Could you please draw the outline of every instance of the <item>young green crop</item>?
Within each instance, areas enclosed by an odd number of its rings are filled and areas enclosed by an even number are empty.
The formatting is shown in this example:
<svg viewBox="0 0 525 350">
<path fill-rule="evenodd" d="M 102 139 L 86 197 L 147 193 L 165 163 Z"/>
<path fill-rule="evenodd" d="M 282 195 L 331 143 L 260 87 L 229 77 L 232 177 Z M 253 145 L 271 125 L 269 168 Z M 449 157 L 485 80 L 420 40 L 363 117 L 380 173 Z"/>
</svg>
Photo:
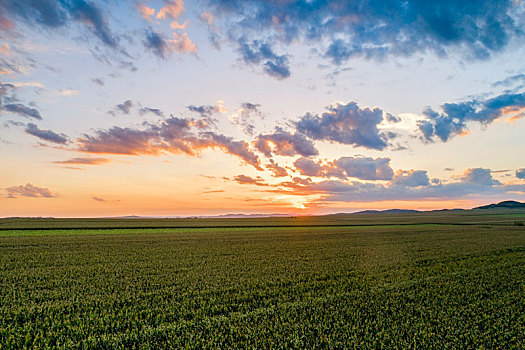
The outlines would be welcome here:
<svg viewBox="0 0 525 350">
<path fill-rule="evenodd" d="M 525 347 L 525 229 L 512 225 L 441 225 L 428 225 L 206 228 L 98 230 L 34 231 L 0 232 L 0 348 L 36 347 L 41 348 L 322 348 L 490 348 Z"/>
</svg>

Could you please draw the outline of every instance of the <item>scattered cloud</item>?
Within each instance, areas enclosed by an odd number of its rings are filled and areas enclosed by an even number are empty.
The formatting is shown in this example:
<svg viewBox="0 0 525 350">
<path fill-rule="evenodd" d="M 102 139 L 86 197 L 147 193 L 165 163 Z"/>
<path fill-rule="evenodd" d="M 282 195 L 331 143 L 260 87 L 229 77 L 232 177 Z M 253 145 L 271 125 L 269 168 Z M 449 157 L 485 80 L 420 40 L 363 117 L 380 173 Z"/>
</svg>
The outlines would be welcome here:
<svg viewBox="0 0 525 350">
<path fill-rule="evenodd" d="M 327 111 L 320 116 L 309 113 L 305 115 L 297 122 L 296 127 L 299 132 L 306 135 L 314 140 L 319 140 L 330 141 L 372 149 L 381 150 L 386 148 L 389 140 L 395 138 L 396 135 L 390 132 L 384 132 L 378 129 L 378 125 L 383 121 L 384 112 L 379 108 L 375 108 L 372 110 L 368 108 L 361 109 L 356 102 L 350 102 L 346 104 L 337 104 L 334 106 L 327 107 Z"/>
<path fill-rule="evenodd" d="M 265 168 L 271 171 L 273 176 L 276 177 L 283 177 L 288 176 L 288 173 L 286 169 L 282 167 L 278 164 L 272 159 L 270 159 L 268 164 L 265 165 Z"/>
<path fill-rule="evenodd" d="M 29 123 L 25 130 L 26 133 L 35 136 L 42 140 L 58 144 L 66 144 L 70 141 L 67 136 L 63 134 L 59 134 L 51 130 L 47 130 L 39 129 L 35 124 Z"/>
<path fill-rule="evenodd" d="M 464 59 L 477 60 L 486 59 L 506 48 L 512 39 L 521 35 L 523 18 L 520 14 L 520 1 L 502 1 L 482 0 L 474 2 L 450 1 L 445 4 L 441 2 L 409 2 L 376 1 L 363 3 L 327 1 L 273 1 L 270 6 L 265 0 L 234 1 L 208 0 L 209 7 L 217 17 L 216 22 L 222 20 L 224 26 L 230 34 L 230 40 L 241 48 L 246 42 L 257 43 L 266 40 L 285 47 L 295 43 L 302 43 L 315 48 L 319 54 L 337 65 L 342 64 L 352 58 L 360 58 L 382 60 L 390 56 L 406 57 L 431 52 L 440 57 L 447 56 L 452 57 L 458 52 Z M 241 56 L 244 56 L 244 49 L 240 49 Z"/>
<path fill-rule="evenodd" d="M 312 177 L 327 177 L 325 178 L 336 177 L 342 179 L 355 178 L 363 180 L 391 180 L 394 174 L 390 164 L 390 158 L 378 158 L 374 159 L 369 157 L 342 157 L 330 162 L 319 162 L 303 157 L 295 160 L 294 165 L 301 175 Z"/>
<path fill-rule="evenodd" d="M 335 166 L 340 169 L 343 170 L 347 177 L 351 177 L 366 180 L 391 180 L 394 172 L 390 166 L 390 158 L 378 158 L 374 159 L 369 157 L 342 157 L 333 162 Z"/>
<path fill-rule="evenodd" d="M 173 52 L 182 53 L 193 53 L 197 52 L 197 47 L 191 40 L 186 33 L 172 33 L 173 39 L 166 38 L 163 34 L 156 32 L 150 28 L 150 29 L 146 31 L 146 38 L 143 45 L 161 59 L 167 59 Z"/>
<path fill-rule="evenodd" d="M 108 111 L 108 113 L 114 116 L 118 114 L 122 114 L 129 115 L 134 105 L 133 101 L 129 100 L 127 100 L 122 103 L 115 106 L 113 110 Z"/>
<path fill-rule="evenodd" d="M 138 7 L 139 12 L 142 17 L 148 21 L 151 21 L 153 17 L 155 14 L 155 9 L 153 8 L 151 8 L 142 4 L 141 3 Z"/>
<path fill-rule="evenodd" d="M 493 179 L 490 169 L 478 168 L 470 168 L 464 171 L 464 175 L 460 178 L 465 182 L 478 185 L 490 186 L 495 185 L 502 185 L 498 180 Z"/>
<path fill-rule="evenodd" d="M 299 155 L 306 157 L 318 155 L 318 152 L 311 140 L 307 139 L 304 135 L 297 133 L 291 134 L 279 128 L 277 128 L 275 133 L 271 134 L 262 135 L 258 135 L 255 145 L 257 149 L 267 157 L 271 157 L 272 154 L 284 156 L 294 156 Z"/>
<path fill-rule="evenodd" d="M 214 114 L 222 112 L 221 107 L 218 103 L 216 106 L 210 105 L 191 105 L 187 106 L 187 109 L 191 112 L 197 113 L 200 117 L 205 118 L 209 118 Z"/>
<path fill-rule="evenodd" d="M 249 144 L 245 141 L 239 141 L 227 136 L 203 130 L 208 126 L 204 123 L 190 119 L 170 117 L 157 124 L 148 124 L 145 129 L 122 128 L 115 126 L 107 130 L 98 130 L 94 136 L 86 135 L 77 139 L 78 149 L 83 152 L 105 154 L 150 155 L 157 155 L 165 153 L 180 153 L 195 156 L 203 149 L 221 149 L 227 153 L 241 158 L 244 162 L 253 166 L 257 169 L 261 169 L 259 159 L 250 149 Z"/>
<path fill-rule="evenodd" d="M 466 170 L 455 182 L 429 181 L 425 171 L 418 170 L 398 171 L 391 182 L 383 183 L 375 183 L 355 181 L 331 180 L 326 180 L 319 182 L 314 182 L 310 178 L 306 179 L 295 178 L 291 181 L 285 182 L 272 187 L 272 192 L 301 196 L 317 194 L 321 197 L 320 201 L 339 202 L 367 202 L 393 200 L 425 200 L 467 198 L 474 196 L 501 195 L 517 191 L 525 193 L 525 186 L 517 185 L 505 185 L 493 179 L 489 169 L 474 168 Z"/>
<path fill-rule="evenodd" d="M 30 197 L 52 198 L 56 198 L 57 194 L 51 192 L 48 188 L 44 188 L 35 186 L 30 183 L 25 184 L 27 185 L 14 186 L 6 188 L 7 194 L 7 198 Z"/>
<path fill-rule="evenodd" d="M 498 118 L 506 117 L 509 122 L 525 116 L 525 93 L 518 93 L 516 94 L 502 94 L 493 98 L 481 100 L 473 100 L 465 102 L 455 103 L 446 103 L 441 106 L 442 112 L 438 112 L 429 107 L 423 113 L 425 119 L 418 121 L 418 128 L 424 140 L 431 141 L 436 137 L 445 142 L 458 135 L 464 135 L 468 134 L 467 122 L 476 122 L 486 126 Z"/>
<path fill-rule="evenodd" d="M 176 20 L 184 11 L 184 2 L 181 0 L 166 0 L 165 3 L 164 7 L 161 8 L 158 12 L 156 16 L 156 18 L 161 19 L 169 19 Z"/>
<path fill-rule="evenodd" d="M 171 49 L 166 39 L 163 34 L 156 32 L 150 28 L 150 29 L 146 31 L 146 37 L 144 42 L 144 46 L 153 53 L 160 58 L 165 59 L 171 54 Z"/>
<path fill-rule="evenodd" d="M 10 104 L 1 105 L 0 107 L 0 111 L 4 111 L 19 115 L 25 117 L 32 118 L 40 120 L 42 120 L 42 117 L 39 111 L 35 108 L 29 107 L 24 105 L 20 103 L 8 103 Z"/>
<path fill-rule="evenodd" d="M 491 85 L 494 87 L 508 87 L 521 83 L 525 83 L 525 74 L 515 74 L 517 75 L 510 76 L 505 78 L 505 79 L 498 81 L 497 81 Z"/>
<path fill-rule="evenodd" d="M 61 161 L 56 161 L 53 163 L 60 164 L 65 164 L 86 165 L 98 165 L 110 162 L 110 160 L 106 158 L 89 158 L 80 157 L 76 158 L 72 158 L 67 160 Z"/>
<path fill-rule="evenodd" d="M 26 0 L 17 0 L 15 1 L 4 1 L 0 3 L 0 8 L 2 12 L 11 18 L 15 18 L 19 21 L 23 21 L 30 25 L 37 25 L 47 29 L 56 29 L 64 27 L 71 22 L 75 22 L 86 27 L 106 46 L 114 49 L 118 48 L 119 38 L 111 32 L 109 25 L 108 20 L 103 14 L 104 10 L 99 7 L 99 5 L 94 2 L 86 0 L 73 0 L 69 1 L 53 0 L 40 1 Z"/>
<path fill-rule="evenodd" d="M 187 21 L 181 24 L 176 21 L 173 21 L 170 25 L 170 27 L 174 30 L 185 30 L 186 28 L 189 23 L 189 21 Z"/>
<path fill-rule="evenodd" d="M 141 107 L 139 110 L 139 114 L 142 115 L 149 113 L 153 114 L 159 117 L 164 117 L 164 111 L 163 113 L 160 109 L 147 107 Z"/>
<path fill-rule="evenodd" d="M 187 33 L 173 33 L 173 39 L 169 40 L 172 50 L 178 53 L 193 53 L 197 52 L 197 47 L 188 36 Z"/>
<path fill-rule="evenodd" d="M 395 173 L 392 183 L 396 185 L 408 187 L 413 188 L 411 187 L 416 187 L 425 186 L 429 185 L 429 179 L 426 171 L 422 170 L 411 170 L 407 171 L 399 170 Z"/>
<path fill-rule="evenodd" d="M 249 177 L 251 176 L 242 175 L 238 175 L 233 178 L 233 180 L 240 184 L 247 184 L 261 186 L 266 186 L 266 184 L 263 179 L 259 177 L 255 178 Z"/>
<path fill-rule="evenodd" d="M 259 40 L 255 40 L 250 43 L 244 42 L 245 41 L 240 42 L 238 50 L 244 63 L 251 65 L 260 65 L 266 74 L 272 77 L 280 80 L 289 78 L 291 74 L 289 64 L 289 60 L 287 55 L 277 55 L 268 43 L 257 41 Z"/>
<path fill-rule="evenodd" d="M 234 125 L 238 126 L 247 134 L 251 136 L 254 133 L 255 129 L 254 121 L 264 119 L 264 116 L 260 110 L 260 105 L 247 102 L 241 104 L 241 108 L 236 111 L 228 118 L 230 122 Z"/>
<path fill-rule="evenodd" d="M 226 191 L 224 190 L 209 190 L 201 192 L 201 194 L 208 194 L 219 193 L 223 193 Z"/>
</svg>

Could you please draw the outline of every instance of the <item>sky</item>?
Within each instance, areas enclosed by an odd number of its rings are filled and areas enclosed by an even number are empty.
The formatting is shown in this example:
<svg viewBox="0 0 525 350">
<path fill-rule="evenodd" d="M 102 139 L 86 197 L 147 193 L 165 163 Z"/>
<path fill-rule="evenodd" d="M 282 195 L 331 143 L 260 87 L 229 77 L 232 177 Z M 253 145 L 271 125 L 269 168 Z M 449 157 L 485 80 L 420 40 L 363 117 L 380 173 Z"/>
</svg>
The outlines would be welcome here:
<svg viewBox="0 0 525 350">
<path fill-rule="evenodd" d="M 0 216 L 90 217 L 132 215 L 151 216 L 205 216 L 232 213 L 310 215 L 392 208 L 427 210 L 447 208 L 468 208 L 503 200 L 525 201 L 525 0 L 421 1 L 370 0 L 366 1 L 293 0 L 0 0 Z"/>
</svg>

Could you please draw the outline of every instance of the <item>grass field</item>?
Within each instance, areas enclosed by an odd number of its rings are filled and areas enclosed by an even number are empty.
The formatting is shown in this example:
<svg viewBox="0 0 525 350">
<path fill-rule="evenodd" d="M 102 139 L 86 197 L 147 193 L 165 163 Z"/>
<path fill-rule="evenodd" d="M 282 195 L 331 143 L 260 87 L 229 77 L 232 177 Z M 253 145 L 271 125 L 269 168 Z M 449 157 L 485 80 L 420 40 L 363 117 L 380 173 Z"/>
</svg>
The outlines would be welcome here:
<svg viewBox="0 0 525 350">
<path fill-rule="evenodd" d="M 180 220 L 104 219 L 0 219 L 0 348 L 38 347 L 93 348 L 244 348 L 248 347 L 267 348 L 448 348 L 525 348 L 525 227 L 514 224 L 525 217 L 525 212 L 513 210 L 476 211 L 388 215 L 348 215 L 302 218 Z"/>
</svg>

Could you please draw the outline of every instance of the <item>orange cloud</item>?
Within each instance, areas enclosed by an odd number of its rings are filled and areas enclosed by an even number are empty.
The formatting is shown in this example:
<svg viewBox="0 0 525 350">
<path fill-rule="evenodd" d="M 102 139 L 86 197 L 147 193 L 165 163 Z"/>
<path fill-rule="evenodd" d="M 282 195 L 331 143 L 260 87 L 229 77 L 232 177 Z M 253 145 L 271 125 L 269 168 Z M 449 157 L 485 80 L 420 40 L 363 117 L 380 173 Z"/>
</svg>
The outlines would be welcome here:
<svg viewBox="0 0 525 350">
<path fill-rule="evenodd" d="M 139 11 L 142 17 L 145 19 L 149 21 L 151 21 L 151 20 L 155 13 L 155 9 L 153 8 L 148 7 L 144 5 L 139 5 Z"/>
<path fill-rule="evenodd" d="M 184 22 L 183 24 L 179 24 L 177 21 L 173 21 L 170 26 L 171 26 L 172 29 L 177 30 L 185 30 L 189 22 L 189 21 Z"/>
<path fill-rule="evenodd" d="M 517 108 L 519 107 L 507 107 L 502 110 L 502 116 L 506 116 L 508 117 L 504 119 L 507 123 L 513 124 L 514 123 L 525 116 L 525 107 Z"/>
<path fill-rule="evenodd" d="M 184 11 L 184 2 L 181 0 L 172 0 L 168 2 L 167 2 L 165 6 L 157 13 L 156 18 L 161 19 L 165 19 L 170 18 L 174 20 L 176 20 Z"/>
<path fill-rule="evenodd" d="M 191 40 L 187 35 L 187 33 L 177 34 L 178 33 L 173 33 L 174 39 L 170 40 L 169 41 L 173 50 L 179 53 L 188 53 L 195 52 L 197 51 L 197 47 Z"/>
<path fill-rule="evenodd" d="M 171 117 L 165 120 L 158 125 L 151 125 L 145 130 L 127 128 L 113 127 L 108 130 L 98 130 L 95 136 L 86 135 L 77 139 L 78 150 L 87 153 L 137 155 L 158 155 L 168 153 L 178 154 L 182 153 L 195 156 L 205 149 L 220 149 L 226 153 L 241 158 L 245 163 L 254 166 L 257 170 L 262 170 L 259 159 L 250 148 L 248 143 L 242 140 L 238 141 L 224 135 L 204 130 L 206 126 L 188 119 Z M 200 132 L 195 133 L 191 128 L 197 128 Z"/>
<path fill-rule="evenodd" d="M 73 158 L 68 160 L 60 161 L 56 161 L 53 163 L 60 164 L 68 164 L 87 165 L 97 165 L 110 162 L 110 160 L 106 158 Z"/>
</svg>

